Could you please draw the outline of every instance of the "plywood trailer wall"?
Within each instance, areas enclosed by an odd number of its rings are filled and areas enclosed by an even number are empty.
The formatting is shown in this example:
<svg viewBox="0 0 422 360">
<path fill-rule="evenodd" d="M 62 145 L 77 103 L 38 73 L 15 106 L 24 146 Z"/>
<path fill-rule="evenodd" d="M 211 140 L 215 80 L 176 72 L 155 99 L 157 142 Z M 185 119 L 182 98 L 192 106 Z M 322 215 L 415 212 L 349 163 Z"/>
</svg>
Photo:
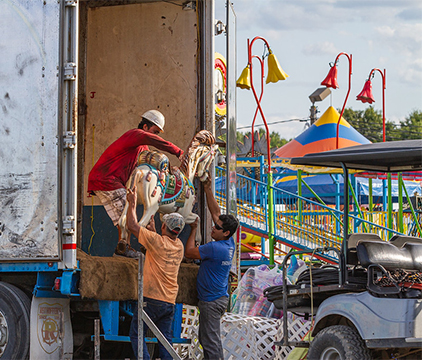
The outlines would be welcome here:
<svg viewBox="0 0 422 360">
<path fill-rule="evenodd" d="M 86 94 L 84 192 L 86 193 L 88 175 L 94 161 L 98 160 L 105 148 L 128 130 L 137 127 L 141 115 L 146 111 L 152 109 L 160 110 L 166 117 L 165 131 L 161 136 L 185 150 L 197 129 L 197 19 L 195 11 L 185 11 L 179 6 L 165 2 L 94 8 L 88 10 L 86 38 Z M 176 157 L 169 155 L 171 164 L 178 166 L 179 162 Z M 85 195 L 85 204 L 91 205 L 91 200 Z M 95 204 L 101 204 L 96 198 Z"/>
<path fill-rule="evenodd" d="M 129 129 L 136 128 L 144 112 L 151 109 L 161 110 L 166 119 L 165 131 L 161 136 L 185 150 L 199 127 L 198 76 L 198 43 L 197 14 L 195 10 L 182 10 L 182 1 L 174 1 L 180 6 L 166 2 L 152 2 L 137 4 L 97 7 L 81 6 L 80 26 L 79 137 L 79 208 L 82 212 L 78 218 L 79 246 L 86 251 L 91 244 L 90 251 L 93 255 L 111 255 L 117 243 L 117 232 L 97 197 L 88 197 L 87 188 L 88 175 L 93 165 L 109 145 Z M 176 157 L 168 154 L 172 166 L 179 166 L 180 162 Z M 132 238 L 132 246 L 137 247 L 136 242 Z M 91 228 L 91 214 L 93 219 Z"/>
</svg>

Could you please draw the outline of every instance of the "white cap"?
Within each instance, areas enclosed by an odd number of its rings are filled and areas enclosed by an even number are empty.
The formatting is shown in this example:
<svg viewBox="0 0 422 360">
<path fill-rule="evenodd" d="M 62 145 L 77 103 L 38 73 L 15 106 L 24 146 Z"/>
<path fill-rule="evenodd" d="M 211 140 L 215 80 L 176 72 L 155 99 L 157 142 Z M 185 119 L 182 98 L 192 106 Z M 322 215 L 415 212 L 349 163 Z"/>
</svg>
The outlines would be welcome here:
<svg viewBox="0 0 422 360">
<path fill-rule="evenodd" d="M 185 225 L 185 222 L 183 216 L 177 213 L 172 213 L 170 214 L 165 214 L 163 217 L 163 221 L 171 232 L 177 235 L 182 231 Z"/>
<path fill-rule="evenodd" d="M 165 120 L 164 116 L 160 111 L 156 110 L 149 110 L 142 115 L 142 118 L 144 118 L 148 120 L 155 125 L 162 131 L 164 131 Z"/>
</svg>

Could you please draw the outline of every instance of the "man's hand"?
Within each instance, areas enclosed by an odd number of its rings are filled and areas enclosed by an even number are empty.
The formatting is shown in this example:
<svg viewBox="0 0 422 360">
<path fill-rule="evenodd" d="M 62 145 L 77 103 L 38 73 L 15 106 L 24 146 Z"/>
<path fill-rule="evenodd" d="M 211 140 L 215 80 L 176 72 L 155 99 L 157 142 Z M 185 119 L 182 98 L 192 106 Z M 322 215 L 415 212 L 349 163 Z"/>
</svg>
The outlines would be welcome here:
<svg viewBox="0 0 422 360">
<path fill-rule="evenodd" d="M 204 191 L 206 195 L 206 199 L 209 211 L 210 211 L 212 218 L 212 219 L 215 224 L 218 220 L 221 213 L 221 210 L 214 196 L 212 189 L 212 183 L 209 177 L 208 177 L 206 181 L 202 182 Z"/>
<path fill-rule="evenodd" d="M 154 215 L 152 215 L 149 222 L 146 227 L 149 231 L 156 232 L 155 224 Z"/>
<path fill-rule="evenodd" d="M 127 201 L 128 201 L 130 205 L 135 205 L 136 208 L 137 202 L 137 188 L 135 184 L 134 187 L 131 189 L 128 188 L 127 191 Z"/>
<path fill-rule="evenodd" d="M 137 198 L 137 190 L 135 185 L 132 189 L 127 189 L 127 201 L 129 205 L 128 207 L 127 216 L 127 226 L 130 232 L 136 236 L 138 239 L 139 229 L 140 231 L 140 226 L 138 223 L 136 214 Z"/>
<path fill-rule="evenodd" d="M 199 217 L 197 217 L 193 223 L 189 224 L 191 228 L 191 231 L 186 243 L 185 248 L 185 257 L 192 259 L 201 259 L 199 251 L 199 248 L 195 246 L 195 237 L 199 221 Z"/>
<path fill-rule="evenodd" d="M 194 222 L 190 224 L 191 229 L 191 233 L 196 233 L 196 231 L 198 226 L 199 218 L 198 216 Z"/>
<path fill-rule="evenodd" d="M 183 157 L 184 153 L 182 150 L 178 158 L 180 162 L 181 161 L 182 162 Z"/>
</svg>

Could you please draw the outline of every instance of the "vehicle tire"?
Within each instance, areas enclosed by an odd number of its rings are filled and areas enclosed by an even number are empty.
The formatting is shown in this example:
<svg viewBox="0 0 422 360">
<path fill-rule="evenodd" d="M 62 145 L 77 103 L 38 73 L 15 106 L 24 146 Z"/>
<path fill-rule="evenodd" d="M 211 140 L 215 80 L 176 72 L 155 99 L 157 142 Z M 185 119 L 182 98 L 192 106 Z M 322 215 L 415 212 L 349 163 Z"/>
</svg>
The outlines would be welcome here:
<svg viewBox="0 0 422 360">
<path fill-rule="evenodd" d="M 312 360 L 371 360 L 370 352 L 357 332 L 352 327 L 341 325 L 335 325 L 324 329 L 316 335 L 310 346 L 307 359 Z"/>
<path fill-rule="evenodd" d="M 24 292 L 15 286 L 4 282 L 0 282 L 0 359 L 27 359 L 29 353 L 30 331 L 30 300 Z"/>
</svg>

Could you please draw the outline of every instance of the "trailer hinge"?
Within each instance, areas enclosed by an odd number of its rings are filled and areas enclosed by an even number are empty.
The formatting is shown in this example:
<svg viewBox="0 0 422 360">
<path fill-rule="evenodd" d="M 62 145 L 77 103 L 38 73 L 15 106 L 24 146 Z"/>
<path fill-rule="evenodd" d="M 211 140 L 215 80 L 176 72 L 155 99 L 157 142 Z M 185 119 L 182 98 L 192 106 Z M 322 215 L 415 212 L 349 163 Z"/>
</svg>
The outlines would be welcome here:
<svg viewBox="0 0 422 360">
<path fill-rule="evenodd" d="M 75 132 L 71 131 L 67 131 L 63 138 L 63 148 L 66 149 L 72 149 L 75 147 L 76 143 L 76 136 Z"/>
<path fill-rule="evenodd" d="M 77 67 L 76 63 L 69 62 L 64 64 L 64 80 L 76 80 L 76 73 Z"/>
<path fill-rule="evenodd" d="M 63 234 L 66 235 L 73 235 L 75 232 L 75 220 L 74 216 L 66 216 L 63 221 Z"/>
<path fill-rule="evenodd" d="M 217 103 L 221 103 L 222 101 L 226 101 L 226 94 L 220 89 L 216 92 L 215 97 L 215 102 Z"/>
<path fill-rule="evenodd" d="M 196 9 L 196 3 L 193 1 L 186 1 L 186 2 L 182 4 L 182 10 L 189 11 L 187 10 L 191 10 L 195 11 Z"/>
<path fill-rule="evenodd" d="M 76 6 L 77 4 L 77 0 L 65 0 L 65 6 L 69 7 Z"/>
<path fill-rule="evenodd" d="M 217 20 L 215 24 L 215 35 L 219 35 L 226 31 L 226 26 L 221 20 Z"/>
</svg>

